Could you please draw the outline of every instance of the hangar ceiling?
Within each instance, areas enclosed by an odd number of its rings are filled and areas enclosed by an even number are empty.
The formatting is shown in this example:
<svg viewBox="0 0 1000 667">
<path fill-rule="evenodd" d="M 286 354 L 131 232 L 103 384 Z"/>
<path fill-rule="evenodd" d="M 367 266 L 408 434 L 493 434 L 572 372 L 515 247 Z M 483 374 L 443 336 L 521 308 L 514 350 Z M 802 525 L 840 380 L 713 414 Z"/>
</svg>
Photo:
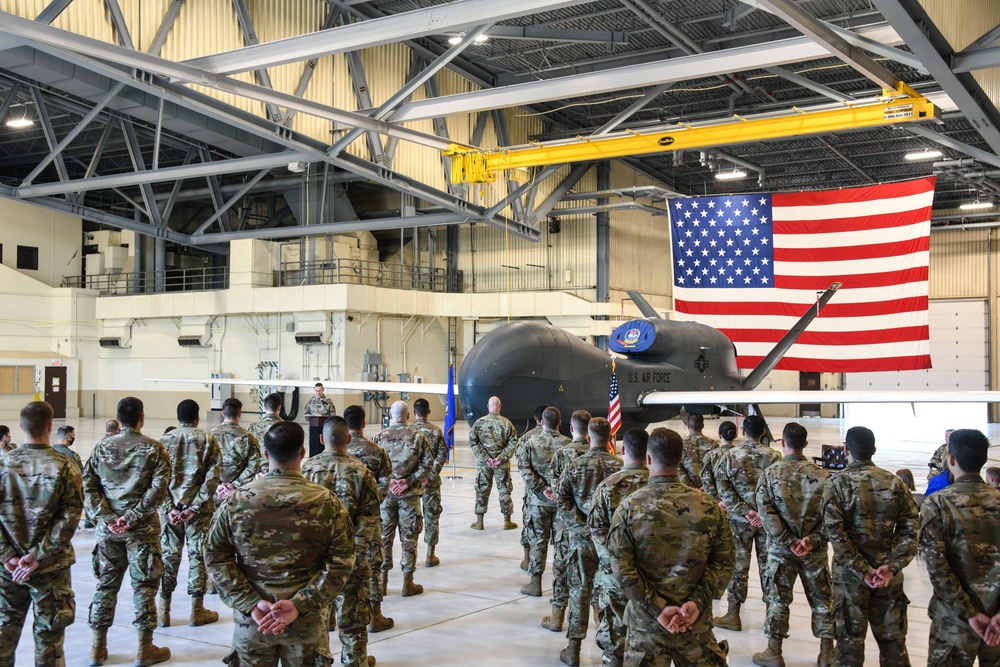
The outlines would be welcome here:
<svg viewBox="0 0 1000 667">
<path fill-rule="evenodd" d="M 559 195 L 587 199 L 570 192 L 582 168 L 575 168 L 547 200 L 536 204 L 531 188 L 556 172 L 542 169 L 499 204 L 478 202 L 466 186 L 439 186 L 392 166 L 400 142 L 440 150 L 448 146 L 447 126 L 438 119 L 424 132 L 413 121 L 467 112 L 475 121 L 474 140 L 494 108 L 518 107 L 517 114 L 540 121 L 532 141 L 668 128 L 677 125 L 847 104 L 879 96 L 884 80 L 902 80 L 942 108 L 938 123 L 848 131 L 622 159 L 669 191 L 680 195 L 848 187 L 939 174 L 935 209 L 954 209 L 968 200 L 1000 198 L 1000 116 L 996 104 L 1000 84 L 984 90 L 976 73 L 1000 66 L 1000 26 L 993 27 L 957 53 L 917 0 L 602 0 L 490 0 L 294 0 L 320 9 L 315 32 L 258 44 L 254 0 L 220 1 L 243 31 L 242 47 L 178 62 L 159 56 L 167 39 L 184 39 L 181 12 L 199 12 L 198 3 L 167 0 L 154 35 L 138 48 L 121 0 L 50 0 L 31 16 L 0 13 L 0 118 L 32 120 L 27 127 L 0 126 L 0 194 L 79 215 L 92 222 L 130 229 L 171 243 L 224 253 L 226 240 L 484 222 L 533 240 Z M 413 55 L 407 84 L 388 99 L 371 101 L 360 50 L 397 42 Z M 304 96 L 318 59 L 336 53 L 346 56 L 359 106 L 354 112 Z M 52 26 L 75 2 L 97 7 L 113 38 L 100 40 Z M 317 221 L 302 184 L 351 184 L 332 197 L 333 222 Z M 438 95 L 436 74 L 447 67 L 477 88 L 463 93 Z M 322 118 L 332 130 L 329 142 L 292 129 L 299 114 Z M 294 91 L 284 92 L 271 80 L 275 67 L 290 63 L 302 70 Z M 219 100 L 218 91 L 263 103 L 263 115 Z M 359 136 L 371 147 L 366 159 L 343 149 Z M 749 173 L 744 180 L 717 181 L 716 172 L 738 168 Z M 935 160 L 906 160 L 904 155 L 922 150 L 941 152 Z M 0 7 L 25 14 L 31 2 L 0 1 Z M 492 114 L 499 143 L 507 132 L 502 115 Z M 387 203 L 357 214 L 359 198 Z"/>
</svg>

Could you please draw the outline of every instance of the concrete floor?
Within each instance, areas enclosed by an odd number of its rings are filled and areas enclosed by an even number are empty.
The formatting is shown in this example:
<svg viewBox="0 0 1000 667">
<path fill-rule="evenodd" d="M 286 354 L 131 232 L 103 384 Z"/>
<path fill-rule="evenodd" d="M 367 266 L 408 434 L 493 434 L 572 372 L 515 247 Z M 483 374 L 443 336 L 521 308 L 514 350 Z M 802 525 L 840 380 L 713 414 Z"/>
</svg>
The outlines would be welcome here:
<svg viewBox="0 0 1000 667">
<path fill-rule="evenodd" d="M 518 567 L 521 556 L 518 531 L 504 531 L 494 494 L 484 533 L 468 529 L 473 518 L 473 458 L 467 447 L 467 426 L 458 426 L 457 479 L 446 478 L 443 487 L 444 513 L 441 520 L 441 542 L 437 550 L 443 564 L 430 570 L 422 567 L 424 546 L 422 542 L 416 581 L 426 586 L 424 595 L 403 599 L 399 594 L 402 576 L 398 567 L 399 550 L 396 546 L 397 567 L 391 572 L 389 593 L 382 610 L 395 619 L 395 629 L 370 636 L 370 654 L 376 656 L 380 665 L 497 666 L 517 665 L 525 667 L 559 665 L 558 652 L 566 643 L 564 636 L 539 627 L 540 618 L 549 611 L 548 598 L 524 597 L 518 589 L 528 578 Z M 157 631 L 155 640 L 173 651 L 172 664 L 217 665 L 230 649 L 233 614 L 213 595 L 206 606 L 220 612 L 221 622 L 195 629 L 185 625 L 190 605 L 182 584 L 172 606 L 176 626 Z M 94 587 L 90 556 L 96 540 L 93 531 L 80 530 L 74 540 L 78 561 L 73 568 L 73 583 L 77 598 L 77 622 L 67 630 L 66 651 L 68 665 L 86 665 L 90 639 L 86 618 Z M 743 614 L 744 632 L 716 631 L 720 639 L 729 639 L 731 665 L 751 665 L 751 654 L 767 647 L 762 627 L 765 612 L 755 565 L 750 567 L 750 595 Z M 926 665 L 930 585 L 922 563 L 915 560 L 906 571 L 906 594 L 910 598 L 908 647 L 914 666 Z M 926 483 L 926 462 L 942 438 L 936 429 L 924 431 L 928 438 L 894 442 L 878 441 L 877 464 L 890 470 L 910 467 L 922 488 Z M 784 645 L 787 666 L 815 665 L 819 642 L 811 637 L 809 608 L 798 586 L 791 610 L 791 635 Z M 135 646 L 130 589 L 126 583 L 120 596 L 116 623 L 109 635 L 110 665 L 133 663 Z M 798 420 L 811 431 L 808 455 L 819 455 L 819 443 L 841 444 L 848 425 L 841 420 L 810 418 Z M 104 421 L 83 420 L 74 424 L 78 431 L 77 450 L 85 460 Z M 583 665 L 601 665 L 601 652 L 593 641 L 593 626 L 583 651 Z M 18 646 L 17 661 L 24 666 L 33 660 L 30 628 Z M 169 424 L 163 419 L 148 422 L 144 432 L 155 437 Z M 877 664 L 877 648 L 869 636 L 867 663 Z M 523 485 L 514 474 L 517 515 Z M 772 428 L 778 433 L 786 420 L 771 419 Z M 712 420 L 705 433 L 716 434 L 719 420 Z M 338 656 L 339 644 L 335 634 L 331 636 L 331 649 Z M 997 465 L 1000 450 L 993 449 L 990 465 Z M 547 572 L 542 582 L 547 596 L 551 582 Z M 999 434 L 994 426 L 989 434 L 995 443 Z M 187 580 L 184 563 L 179 581 Z M 679 428 L 676 420 L 663 425 Z M 14 428 L 15 442 L 21 434 Z"/>
</svg>

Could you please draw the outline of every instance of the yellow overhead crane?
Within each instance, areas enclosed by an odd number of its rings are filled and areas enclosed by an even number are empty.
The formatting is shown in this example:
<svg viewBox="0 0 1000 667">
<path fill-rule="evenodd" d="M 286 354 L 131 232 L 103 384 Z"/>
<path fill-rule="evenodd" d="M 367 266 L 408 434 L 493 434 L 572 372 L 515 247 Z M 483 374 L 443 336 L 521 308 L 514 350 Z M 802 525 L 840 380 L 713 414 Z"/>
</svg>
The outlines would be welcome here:
<svg viewBox="0 0 1000 667">
<path fill-rule="evenodd" d="M 453 184 L 494 182 L 501 172 L 540 166 L 641 155 L 678 150 L 696 149 L 887 125 L 934 120 L 937 112 L 933 104 L 904 83 L 900 83 L 894 92 L 886 91 L 876 102 L 851 104 L 842 108 L 811 111 L 795 108 L 783 115 L 747 118 L 737 116 L 735 120 L 703 125 L 680 124 L 671 131 L 644 134 L 635 132 L 616 136 L 590 138 L 586 137 L 489 150 L 472 149 L 454 144 L 444 154 L 451 158 L 451 180 Z"/>
</svg>

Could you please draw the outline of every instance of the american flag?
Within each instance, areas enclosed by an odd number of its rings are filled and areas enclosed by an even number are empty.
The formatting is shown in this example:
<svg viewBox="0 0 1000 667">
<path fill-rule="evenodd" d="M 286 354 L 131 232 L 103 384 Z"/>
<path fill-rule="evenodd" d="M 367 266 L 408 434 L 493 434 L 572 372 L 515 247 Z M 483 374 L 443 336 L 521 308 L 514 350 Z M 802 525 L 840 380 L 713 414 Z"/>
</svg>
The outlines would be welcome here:
<svg viewBox="0 0 1000 667">
<path fill-rule="evenodd" d="M 754 194 L 678 199 L 670 202 L 675 310 L 725 333 L 736 344 L 739 368 L 754 368 L 831 283 L 842 282 L 843 286 L 776 368 L 813 372 L 853 372 L 930 369 L 928 311 L 929 230 L 935 179 L 931 177 L 914 181 L 843 190 L 784 194 Z"/>
<path fill-rule="evenodd" d="M 612 360 L 612 372 L 609 395 L 609 401 L 608 418 L 611 428 L 611 437 L 613 442 L 617 432 L 620 428 L 622 423 L 618 385 L 616 374 L 616 365 L 614 360 Z"/>
</svg>

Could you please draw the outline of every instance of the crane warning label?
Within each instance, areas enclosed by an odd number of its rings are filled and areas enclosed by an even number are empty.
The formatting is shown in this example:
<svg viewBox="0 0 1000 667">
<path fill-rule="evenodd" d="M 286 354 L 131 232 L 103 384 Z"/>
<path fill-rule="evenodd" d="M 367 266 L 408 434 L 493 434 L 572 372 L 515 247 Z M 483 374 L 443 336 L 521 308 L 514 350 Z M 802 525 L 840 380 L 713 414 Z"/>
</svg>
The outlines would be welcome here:
<svg viewBox="0 0 1000 667">
<path fill-rule="evenodd" d="M 889 106 L 884 108 L 884 119 L 889 120 L 907 118 L 913 117 L 914 113 L 912 104 L 903 104 L 899 105 Z"/>
</svg>

